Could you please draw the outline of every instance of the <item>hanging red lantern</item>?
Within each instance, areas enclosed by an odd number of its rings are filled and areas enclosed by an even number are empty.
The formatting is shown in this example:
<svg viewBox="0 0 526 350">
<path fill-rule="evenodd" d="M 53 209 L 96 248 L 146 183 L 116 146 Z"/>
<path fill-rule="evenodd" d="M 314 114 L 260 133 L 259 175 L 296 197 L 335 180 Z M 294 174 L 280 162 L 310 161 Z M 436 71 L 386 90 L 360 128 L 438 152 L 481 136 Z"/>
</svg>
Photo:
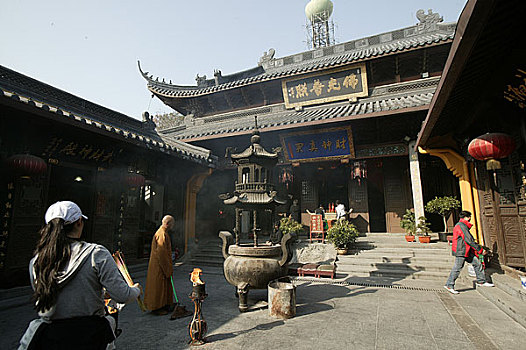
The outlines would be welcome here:
<svg viewBox="0 0 526 350">
<path fill-rule="evenodd" d="M 486 166 L 488 170 L 495 170 L 501 168 L 501 164 L 497 159 L 505 158 L 511 154 L 515 150 L 516 146 L 515 142 L 511 136 L 503 133 L 487 133 L 476 138 L 471 141 L 468 147 L 468 151 L 471 156 L 477 160 L 486 161 Z"/>
<path fill-rule="evenodd" d="M 125 178 L 126 183 L 131 187 L 137 187 L 142 186 L 145 184 L 145 180 L 144 176 L 141 175 L 136 173 L 128 173 Z"/>
<path fill-rule="evenodd" d="M 287 168 L 283 168 L 279 176 L 279 182 L 285 184 L 286 188 L 289 189 L 289 186 L 293 183 L 294 177 L 292 170 L 292 169 Z"/>
<path fill-rule="evenodd" d="M 39 175 L 45 173 L 47 169 L 47 165 L 45 161 L 39 157 L 28 154 L 18 154 L 12 156 L 7 159 L 7 163 L 8 165 L 16 175 L 23 176 Z"/>
</svg>

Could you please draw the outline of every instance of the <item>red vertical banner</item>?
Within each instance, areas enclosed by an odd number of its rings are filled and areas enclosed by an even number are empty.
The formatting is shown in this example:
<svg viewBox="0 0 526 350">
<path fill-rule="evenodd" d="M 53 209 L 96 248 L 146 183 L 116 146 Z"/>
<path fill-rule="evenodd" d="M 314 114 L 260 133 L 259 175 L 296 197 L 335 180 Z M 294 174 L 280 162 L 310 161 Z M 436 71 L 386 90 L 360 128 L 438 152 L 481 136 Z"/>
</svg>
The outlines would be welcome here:
<svg viewBox="0 0 526 350">
<path fill-rule="evenodd" d="M 323 231 L 323 224 L 322 215 L 320 214 L 313 214 L 315 215 L 311 215 L 311 232 L 318 232 L 322 233 Z"/>
</svg>

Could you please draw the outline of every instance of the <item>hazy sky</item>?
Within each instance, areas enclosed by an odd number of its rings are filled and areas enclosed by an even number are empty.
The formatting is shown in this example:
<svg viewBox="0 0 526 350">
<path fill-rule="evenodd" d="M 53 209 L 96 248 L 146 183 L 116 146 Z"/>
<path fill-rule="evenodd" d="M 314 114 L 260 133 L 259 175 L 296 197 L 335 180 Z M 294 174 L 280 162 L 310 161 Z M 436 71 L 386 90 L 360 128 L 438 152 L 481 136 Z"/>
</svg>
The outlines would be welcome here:
<svg viewBox="0 0 526 350">
<path fill-rule="evenodd" d="M 19 72 L 104 106 L 137 118 L 146 110 L 153 114 L 172 111 L 156 98 L 152 99 L 137 68 L 137 59 L 144 70 L 179 85 L 195 85 L 196 73 L 212 78 L 214 69 L 220 69 L 224 75 L 255 67 L 262 54 L 270 48 L 276 49 L 276 58 L 307 50 L 304 9 L 309 0 L 267 0 L 263 1 L 241 0 L 197 0 L 191 1 L 169 0 L 83 0 L 0 0 L 0 64 Z M 445 22 L 456 22 L 467 0 L 369 0 L 365 1 L 333 0 L 334 10 L 335 36 L 338 43 L 414 25 L 418 22 L 415 15 L 417 9 L 431 9 L 443 16 Z"/>
</svg>

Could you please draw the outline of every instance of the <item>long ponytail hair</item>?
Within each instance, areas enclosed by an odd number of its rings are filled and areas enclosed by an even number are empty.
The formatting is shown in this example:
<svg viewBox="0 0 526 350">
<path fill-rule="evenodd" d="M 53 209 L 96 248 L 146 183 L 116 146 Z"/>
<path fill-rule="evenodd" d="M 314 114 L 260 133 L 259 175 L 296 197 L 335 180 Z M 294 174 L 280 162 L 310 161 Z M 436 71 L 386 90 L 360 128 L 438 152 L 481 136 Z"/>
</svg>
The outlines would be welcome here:
<svg viewBox="0 0 526 350">
<path fill-rule="evenodd" d="M 56 302 L 59 290 L 58 283 L 58 274 L 66 265 L 69 260 L 71 252 L 70 247 L 71 239 L 66 236 L 73 229 L 73 224 L 64 225 L 64 219 L 54 218 L 40 230 L 40 239 L 34 253 L 38 255 L 34 263 L 35 277 L 35 290 L 33 296 L 36 302 L 36 311 L 42 312 L 51 308 Z"/>
</svg>

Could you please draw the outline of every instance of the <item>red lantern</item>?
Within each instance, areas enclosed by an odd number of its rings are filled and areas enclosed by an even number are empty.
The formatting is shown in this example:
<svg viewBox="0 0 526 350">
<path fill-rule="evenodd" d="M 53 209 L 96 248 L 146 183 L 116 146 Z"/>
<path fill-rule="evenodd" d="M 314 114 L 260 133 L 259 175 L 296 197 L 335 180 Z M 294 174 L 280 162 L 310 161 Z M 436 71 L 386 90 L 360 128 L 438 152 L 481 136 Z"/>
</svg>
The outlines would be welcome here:
<svg viewBox="0 0 526 350">
<path fill-rule="evenodd" d="M 128 173 L 125 178 L 126 183 L 131 187 L 135 187 L 142 186 L 145 184 L 145 180 L 144 176 L 141 175 L 136 173 Z"/>
<path fill-rule="evenodd" d="M 486 161 L 486 166 L 488 170 L 495 170 L 501 168 L 501 164 L 497 159 L 505 158 L 511 154 L 515 150 L 516 146 L 515 142 L 511 136 L 501 133 L 487 133 L 476 138 L 471 141 L 468 147 L 468 151 L 471 156 L 477 160 Z"/>
<path fill-rule="evenodd" d="M 7 160 L 8 166 L 12 169 L 14 173 L 21 176 L 25 176 L 38 175 L 45 173 L 47 169 L 47 165 L 45 161 L 39 157 L 28 154 L 19 154 L 11 156 Z"/>
<path fill-rule="evenodd" d="M 289 189 L 289 187 L 293 182 L 294 176 L 292 170 L 287 168 L 283 168 L 280 175 L 279 176 L 279 182 L 285 184 L 287 189 Z"/>
</svg>

